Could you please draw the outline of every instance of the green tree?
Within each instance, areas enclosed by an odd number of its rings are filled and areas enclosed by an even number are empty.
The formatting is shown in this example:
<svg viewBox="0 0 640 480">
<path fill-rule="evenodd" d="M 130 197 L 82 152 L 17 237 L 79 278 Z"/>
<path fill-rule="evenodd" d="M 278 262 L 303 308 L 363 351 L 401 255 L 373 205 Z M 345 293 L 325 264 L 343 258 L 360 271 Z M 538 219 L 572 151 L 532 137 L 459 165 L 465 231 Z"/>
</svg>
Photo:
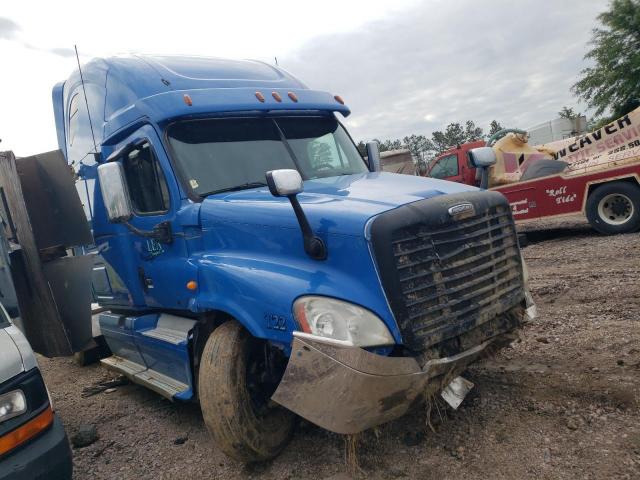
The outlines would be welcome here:
<svg viewBox="0 0 640 480">
<path fill-rule="evenodd" d="M 602 13 L 597 17 L 601 25 L 594 29 L 590 44 L 592 48 L 584 57 L 594 64 L 581 71 L 581 79 L 571 88 L 575 94 L 585 100 L 590 107 L 595 109 L 595 115 L 598 116 L 608 111 L 616 118 L 625 114 L 632 109 L 640 94 L 640 0 L 612 0 L 608 11 Z"/>
<path fill-rule="evenodd" d="M 477 127 L 473 121 L 469 120 L 465 122 L 464 128 L 460 123 L 455 122 L 448 125 L 444 131 L 434 131 L 431 138 L 432 150 L 438 153 L 460 144 L 483 139 L 484 137 L 482 127 Z"/>
<path fill-rule="evenodd" d="M 406 148 L 408 148 L 415 159 L 420 160 L 428 151 L 430 147 L 428 143 L 427 138 L 423 135 L 412 134 L 404 137 L 402 141 Z"/>
<path fill-rule="evenodd" d="M 582 113 L 575 112 L 573 108 L 565 106 L 563 106 L 561 110 L 558 113 L 559 117 L 562 118 L 570 119 L 574 119 L 580 116 L 581 114 Z"/>
<path fill-rule="evenodd" d="M 488 135 L 489 136 L 491 136 L 499 131 L 504 129 L 504 127 L 496 120 L 492 120 L 490 124 Z"/>
<path fill-rule="evenodd" d="M 480 140 L 484 138 L 483 130 L 481 127 L 477 127 L 473 121 L 469 120 L 465 122 L 465 129 L 464 138 L 465 136 L 464 142 L 468 142 Z"/>
</svg>

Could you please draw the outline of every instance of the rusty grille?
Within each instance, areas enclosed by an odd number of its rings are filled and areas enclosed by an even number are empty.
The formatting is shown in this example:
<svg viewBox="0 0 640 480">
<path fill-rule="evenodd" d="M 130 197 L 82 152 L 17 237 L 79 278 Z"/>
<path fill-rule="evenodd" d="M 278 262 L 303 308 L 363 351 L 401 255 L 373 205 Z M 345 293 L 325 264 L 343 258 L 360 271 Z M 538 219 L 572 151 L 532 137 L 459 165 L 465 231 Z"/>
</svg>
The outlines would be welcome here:
<svg viewBox="0 0 640 480">
<path fill-rule="evenodd" d="M 389 236 L 394 272 L 383 272 L 396 278 L 394 282 L 383 281 L 393 309 L 407 346 L 418 351 L 465 332 L 493 318 L 518 304 L 524 296 L 522 270 L 515 229 L 508 204 L 503 202 L 491 205 L 476 205 L 476 214 L 463 220 L 453 220 L 446 212 L 446 205 L 429 209 L 439 220 L 436 225 L 428 219 L 403 225 L 391 231 Z"/>
</svg>

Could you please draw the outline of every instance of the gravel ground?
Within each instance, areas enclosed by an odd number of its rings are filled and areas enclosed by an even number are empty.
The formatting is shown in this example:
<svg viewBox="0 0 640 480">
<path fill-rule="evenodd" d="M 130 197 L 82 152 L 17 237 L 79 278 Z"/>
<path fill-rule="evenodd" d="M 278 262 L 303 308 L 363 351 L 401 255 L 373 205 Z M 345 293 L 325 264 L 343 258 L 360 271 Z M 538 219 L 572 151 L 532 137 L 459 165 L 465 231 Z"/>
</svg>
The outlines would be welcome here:
<svg viewBox="0 0 640 480">
<path fill-rule="evenodd" d="M 71 437 L 84 424 L 96 425 L 99 439 L 88 447 L 74 449 L 75 479 L 239 478 L 284 479 L 403 478 L 484 478 L 501 479 L 530 478 L 631 479 L 640 477 L 640 233 L 605 238 L 591 231 L 583 221 L 572 218 L 523 226 L 530 243 L 523 251 L 530 271 L 530 284 L 538 306 L 539 319 L 523 328 L 522 340 L 492 358 L 474 366 L 464 375 L 477 385 L 457 412 L 442 411 L 431 414 L 435 432 L 426 426 L 426 412 L 418 411 L 357 438 L 360 472 L 345 467 L 345 439 L 302 421 L 287 449 L 273 462 L 247 467 L 236 463 L 217 450 L 206 431 L 197 405 L 173 404 L 137 385 L 118 386 L 115 390 L 82 399 L 82 390 L 114 376 L 97 365 L 80 368 L 70 359 L 39 359 L 55 405 Z"/>
</svg>

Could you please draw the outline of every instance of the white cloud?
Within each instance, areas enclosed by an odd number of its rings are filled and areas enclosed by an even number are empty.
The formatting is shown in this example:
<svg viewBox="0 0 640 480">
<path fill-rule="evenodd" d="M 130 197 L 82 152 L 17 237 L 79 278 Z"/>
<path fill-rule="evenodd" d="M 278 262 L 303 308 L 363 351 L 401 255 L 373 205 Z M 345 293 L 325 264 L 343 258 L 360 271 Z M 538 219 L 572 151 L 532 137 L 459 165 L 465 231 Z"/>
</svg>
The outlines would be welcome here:
<svg viewBox="0 0 640 480">
<path fill-rule="evenodd" d="M 11 2 L 3 6 L 0 21 L 0 49 L 5 70 L 0 96 L 3 114 L 0 118 L 0 149 L 13 149 L 19 156 L 57 148 L 51 102 L 51 87 L 76 68 L 72 47 L 77 43 L 84 63 L 89 57 L 128 52 L 194 54 L 238 58 L 256 58 L 271 62 L 276 55 L 279 63 L 312 87 L 342 94 L 354 113 L 346 122 L 356 139 L 399 137 L 411 133 L 426 134 L 451 122 L 472 119 L 485 126 L 495 117 L 505 125 L 526 126 L 546 120 L 566 104 L 576 104 L 568 91 L 580 68 L 595 16 L 605 6 L 598 0 L 491 2 L 460 1 L 372 0 L 365 3 L 334 0 L 303 2 L 289 0 L 217 2 L 136 2 L 117 0 L 104 4 L 76 0 L 60 2 Z"/>
</svg>

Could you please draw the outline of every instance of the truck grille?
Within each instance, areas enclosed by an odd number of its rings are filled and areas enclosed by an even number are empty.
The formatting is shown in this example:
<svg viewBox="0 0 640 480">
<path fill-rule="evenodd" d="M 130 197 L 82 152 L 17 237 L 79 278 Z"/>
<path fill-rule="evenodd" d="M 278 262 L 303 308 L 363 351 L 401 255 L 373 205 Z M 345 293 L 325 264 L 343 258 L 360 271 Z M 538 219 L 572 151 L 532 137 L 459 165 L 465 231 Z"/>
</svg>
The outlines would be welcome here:
<svg viewBox="0 0 640 480">
<path fill-rule="evenodd" d="M 512 308 L 524 299 L 522 268 L 515 229 L 509 206 L 503 196 L 494 192 L 473 192 L 464 194 L 448 195 L 411 204 L 381 215 L 374 220 L 372 227 L 372 242 L 384 288 L 406 344 L 411 350 L 420 351 L 479 326 Z M 456 219 L 448 213 L 448 208 L 461 203 L 471 203 L 476 211 L 466 218 Z"/>
</svg>

